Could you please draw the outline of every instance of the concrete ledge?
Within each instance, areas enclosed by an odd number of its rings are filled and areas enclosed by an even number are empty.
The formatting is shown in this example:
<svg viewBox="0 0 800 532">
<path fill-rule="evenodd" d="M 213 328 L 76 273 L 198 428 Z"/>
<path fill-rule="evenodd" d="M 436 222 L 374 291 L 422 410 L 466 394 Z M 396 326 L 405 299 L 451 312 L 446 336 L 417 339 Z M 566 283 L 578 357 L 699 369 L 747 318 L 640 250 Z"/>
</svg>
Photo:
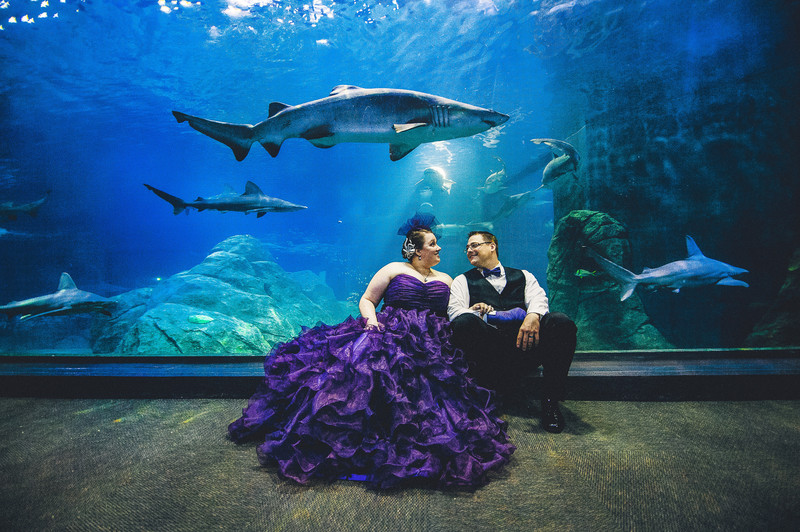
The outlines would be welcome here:
<svg viewBox="0 0 800 532">
<path fill-rule="evenodd" d="M 570 372 L 568 400 L 721 400 L 800 399 L 800 348 L 784 349 L 741 349 L 646 351 L 585 351 L 577 353 Z M 0 397 L 38 397 L 225 398 L 248 398 L 263 376 L 263 355 L 156 356 L 25 354 L 0 355 Z"/>
</svg>

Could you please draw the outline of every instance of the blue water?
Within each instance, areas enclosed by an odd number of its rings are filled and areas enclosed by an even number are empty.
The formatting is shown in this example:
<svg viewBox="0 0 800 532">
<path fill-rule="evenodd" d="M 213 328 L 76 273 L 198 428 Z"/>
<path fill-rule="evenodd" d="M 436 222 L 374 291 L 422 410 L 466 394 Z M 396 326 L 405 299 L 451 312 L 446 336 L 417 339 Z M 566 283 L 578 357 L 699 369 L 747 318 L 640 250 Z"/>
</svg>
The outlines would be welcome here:
<svg viewBox="0 0 800 532">
<path fill-rule="evenodd" d="M 221 239 L 244 232 L 264 240 L 284 269 L 322 272 L 341 300 L 362 291 L 371 274 L 386 262 L 401 259 L 397 229 L 421 203 L 416 185 L 426 167 L 439 166 L 455 183 L 450 194 L 438 198 L 434 210 L 441 223 L 466 223 L 482 216 L 477 187 L 505 161 L 509 174 L 531 167 L 505 194 L 534 190 L 541 181 L 541 166 L 530 165 L 549 152 L 529 142 L 534 137 L 568 138 L 586 125 L 560 97 L 563 88 L 553 84 L 553 67 L 569 72 L 571 61 L 604 48 L 606 62 L 591 67 L 605 73 L 633 63 L 668 64 L 675 83 L 693 87 L 698 72 L 692 63 L 734 43 L 741 53 L 725 67 L 733 79 L 749 72 L 771 46 L 769 27 L 748 18 L 761 2 L 647 0 L 634 3 L 609 1 L 417 0 L 338 2 L 329 0 L 164 2 L 3 0 L 0 4 L 0 201 L 28 202 L 53 191 L 38 217 L 0 223 L 9 232 L 0 234 L 0 303 L 53 291 L 61 271 L 69 271 L 79 287 L 105 295 L 147 285 L 199 263 Z M 172 110 L 223 121 L 254 124 L 266 118 L 269 102 L 299 103 L 323 97 L 337 84 L 413 89 L 511 114 L 508 123 L 473 137 L 423 145 L 398 162 L 391 162 L 385 144 L 342 144 L 323 151 L 300 139 L 289 139 L 274 160 L 256 144 L 243 162 L 237 162 L 228 148 L 175 121 Z M 526 267 L 545 283 L 548 247 L 553 228 L 553 206 L 532 201 L 497 226 L 504 262 Z M 222 193 L 226 185 L 243 192 L 246 180 L 253 180 L 269 195 L 307 206 L 307 210 L 262 217 L 207 212 L 173 216 L 171 207 L 143 187 L 144 182 L 185 199 Z M 463 253 L 464 237 L 444 237 L 441 269 L 455 275 L 469 267 Z M 575 71 L 573 91 L 595 92 L 591 71 Z M 652 95 L 644 85 L 638 95 L 626 95 L 634 109 L 646 109 Z M 634 49 L 624 37 L 634 29 L 648 36 L 646 44 Z M 779 19 L 783 2 L 767 2 L 763 8 Z M 551 192 L 543 189 L 535 199 L 551 200 Z"/>
</svg>

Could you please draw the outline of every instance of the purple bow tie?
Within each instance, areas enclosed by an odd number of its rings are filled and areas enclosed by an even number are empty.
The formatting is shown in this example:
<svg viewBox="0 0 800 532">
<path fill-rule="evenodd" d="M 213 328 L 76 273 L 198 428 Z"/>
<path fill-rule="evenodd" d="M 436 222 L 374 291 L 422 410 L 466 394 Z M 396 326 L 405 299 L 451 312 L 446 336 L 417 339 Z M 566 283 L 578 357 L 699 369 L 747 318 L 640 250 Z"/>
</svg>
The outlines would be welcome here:
<svg viewBox="0 0 800 532">
<path fill-rule="evenodd" d="M 499 266 L 493 269 L 488 269 L 484 268 L 483 271 L 483 276 L 487 278 L 493 276 L 498 276 L 498 278 L 501 274 L 501 270 Z"/>
</svg>

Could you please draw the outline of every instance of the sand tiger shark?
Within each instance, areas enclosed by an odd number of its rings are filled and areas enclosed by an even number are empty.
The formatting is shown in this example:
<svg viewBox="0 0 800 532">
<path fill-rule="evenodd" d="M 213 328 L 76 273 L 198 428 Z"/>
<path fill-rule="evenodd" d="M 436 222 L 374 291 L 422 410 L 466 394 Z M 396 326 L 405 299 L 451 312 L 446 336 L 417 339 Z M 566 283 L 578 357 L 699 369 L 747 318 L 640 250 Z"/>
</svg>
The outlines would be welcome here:
<svg viewBox="0 0 800 532">
<path fill-rule="evenodd" d="M 4 313 L 10 318 L 20 315 L 20 321 L 43 316 L 51 316 L 98 312 L 111 316 L 110 308 L 116 305 L 114 301 L 95 294 L 77 289 L 76 285 L 68 273 L 62 273 L 57 291 L 53 293 L 21 301 L 12 302 L 0 307 L 0 312 Z"/>
<path fill-rule="evenodd" d="M 146 184 L 144 186 L 166 201 L 173 205 L 173 211 L 175 215 L 179 214 L 189 207 L 200 211 L 207 210 L 216 210 L 222 212 L 244 212 L 245 214 L 254 213 L 260 218 L 267 212 L 288 212 L 306 209 L 306 206 L 297 205 L 281 199 L 265 195 L 255 183 L 247 181 L 244 194 L 239 194 L 233 191 L 207 198 L 198 197 L 195 201 L 188 202 Z"/>
<path fill-rule="evenodd" d="M 255 125 L 228 123 L 204 119 L 176 111 L 172 112 L 179 123 L 186 122 L 194 129 L 230 147 L 239 162 L 245 158 L 254 142 L 260 143 L 272 157 L 276 157 L 283 142 L 290 138 L 303 138 L 320 148 L 328 148 L 343 142 L 388 143 L 392 162 L 401 159 L 421 144 L 475 135 L 506 122 L 510 117 L 504 114 L 430 94 L 408 90 L 379 88 L 367 89 L 349 85 L 340 85 L 333 88 L 329 96 L 293 106 L 277 102 L 270 103 L 267 119 Z"/>
<path fill-rule="evenodd" d="M 587 248 L 588 252 L 609 275 L 622 285 L 620 302 L 631 296 L 637 285 L 642 285 L 652 289 L 667 288 L 678 294 L 683 287 L 694 287 L 708 285 L 733 286 L 749 287 L 747 283 L 732 277 L 749 271 L 704 256 L 693 239 L 687 235 L 686 240 L 688 257 L 683 260 L 672 262 L 654 269 L 645 268 L 642 273 L 637 275 L 603 257 L 591 248 Z"/>
<path fill-rule="evenodd" d="M 49 198 L 51 192 L 49 189 L 44 196 L 38 200 L 29 203 L 16 205 L 9 201 L 7 202 L 0 203 L 0 218 L 8 220 L 16 220 L 19 215 L 23 214 L 27 214 L 34 217 L 38 214 L 38 211 L 44 203 L 46 203 Z"/>
</svg>

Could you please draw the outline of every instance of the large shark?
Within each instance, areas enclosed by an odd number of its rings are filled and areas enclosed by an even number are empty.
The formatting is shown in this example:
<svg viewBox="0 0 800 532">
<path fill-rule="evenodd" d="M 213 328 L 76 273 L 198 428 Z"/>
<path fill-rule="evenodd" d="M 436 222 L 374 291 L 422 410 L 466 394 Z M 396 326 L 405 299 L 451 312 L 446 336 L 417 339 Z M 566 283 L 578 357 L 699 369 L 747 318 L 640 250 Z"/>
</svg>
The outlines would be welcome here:
<svg viewBox="0 0 800 532">
<path fill-rule="evenodd" d="M 257 185 L 248 180 L 243 195 L 232 191 L 208 198 L 199 197 L 194 201 L 188 202 L 146 184 L 144 186 L 166 201 L 173 205 L 175 215 L 179 214 L 189 207 L 199 211 L 208 210 L 216 210 L 222 212 L 244 212 L 245 214 L 254 213 L 260 218 L 267 212 L 287 212 L 301 210 L 308 207 L 294 204 L 284 200 L 265 195 Z"/>
<path fill-rule="evenodd" d="M 645 268 L 642 273 L 637 275 L 603 257 L 591 248 L 587 248 L 588 252 L 609 275 L 622 285 L 620 302 L 631 296 L 636 287 L 640 285 L 654 289 L 670 289 L 677 294 L 683 287 L 693 287 L 709 285 L 749 287 L 747 283 L 732 277 L 749 271 L 704 256 L 693 239 L 687 235 L 686 242 L 688 257 L 683 260 L 672 262 L 657 268 Z"/>
<path fill-rule="evenodd" d="M 19 215 L 23 214 L 27 214 L 34 217 L 38 214 L 38 211 L 41 207 L 48 199 L 51 191 L 47 190 L 45 196 L 38 200 L 29 203 L 16 205 L 9 201 L 0 203 L 0 218 L 8 220 L 16 220 Z"/>
<path fill-rule="evenodd" d="M 111 315 L 110 308 L 116 305 L 114 301 L 95 294 L 77 289 L 76 285 L 68 273 L 62 273 L 57 291 L 53 293 L 21 301 L 10 302 L 6 305 L 0 306 L 0 312 L 4 313 L 10 318 L 20 315 L 20 321 L 24 321 L 35 317 L 76 314 L 94 312 L 100 312 L 106 315 Z"/>
<path fill-rule="evenodd" d="M 283 141 L 289 138 L 303 138 L 320 148 L 328 148 L 343 142 L 386 143 L 390 144 L 390 157 L 392 161 L 399 160 L 421 144 L 475 135 L 506 122 L 510 116 L 441 97 L 420 92 L 396 89 L 366 89 L 350 85 L 340 85 L 333 88 L 328 97 L 292 106 L 277 102 L 270 103 L 267 119 L 255 125 L 227 123 L 209 120 L 174 111 L 173 114 L 179 122 L 187 121 L 192 128 L 229 146 L 239 162 L 245 158 L 254 142 L 260 143 L 272 157 L 277 156 Z"/>
</svg>

